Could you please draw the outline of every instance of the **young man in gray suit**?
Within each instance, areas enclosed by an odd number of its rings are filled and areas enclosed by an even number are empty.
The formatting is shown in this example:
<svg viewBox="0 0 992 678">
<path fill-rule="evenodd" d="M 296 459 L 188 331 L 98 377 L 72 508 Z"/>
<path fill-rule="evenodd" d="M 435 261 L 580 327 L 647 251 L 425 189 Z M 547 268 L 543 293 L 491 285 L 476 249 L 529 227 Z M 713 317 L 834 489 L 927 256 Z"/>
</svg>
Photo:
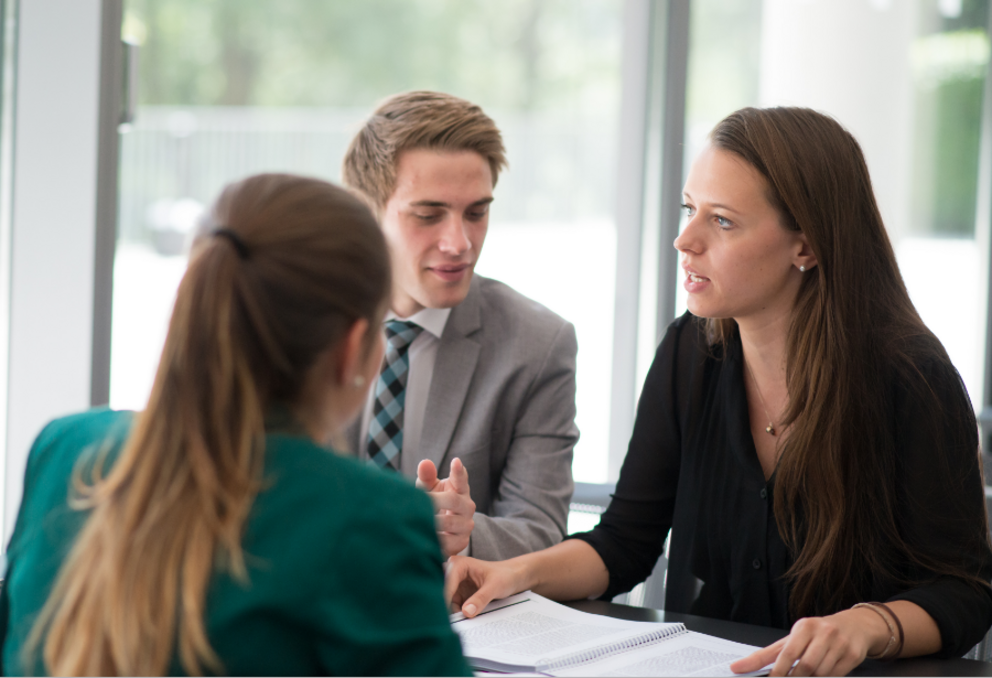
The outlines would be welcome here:
<svg viewBox="0 0 992 678">
<path fill-rule="evenodd" d="M 492 193 L 500 170 L 506 165 L 501 134 L 479 107 L 453 96 L 432 92 L 412 92 L 391 97 L 379 107 L 351 143 L 342 166 L 345 183 L 366 197 L 376 210 L 391 251 L 394 277 L 391 309 L 386 318 L 387 349 L 381 373 L 361 421 L 350 430 L 351 444 L 361 457 L 416 478 L 435 501 L 439 539 L 447 556 L 465 552 L 479 559 L 500 560 L 548 547 L 563 539 L 572 487 L 571 452 L 579 434 L 574 422 L 576 345 L 574 326 L 500 282 L 473 275 L 486 236 Z"/>
</svg>

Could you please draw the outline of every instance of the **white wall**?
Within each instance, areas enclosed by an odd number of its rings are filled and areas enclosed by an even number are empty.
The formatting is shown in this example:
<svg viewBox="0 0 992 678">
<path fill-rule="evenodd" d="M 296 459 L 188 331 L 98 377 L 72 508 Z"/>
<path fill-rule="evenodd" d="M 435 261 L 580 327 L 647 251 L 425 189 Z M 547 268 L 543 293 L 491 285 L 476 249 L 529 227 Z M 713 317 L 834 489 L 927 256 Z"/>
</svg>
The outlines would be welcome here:
<svg viewBox="0 0 992 678">
<path fill-rule="evenodd" d="M 893 238 L 898 239 L 908 221 L 911 178 L 913 87 L 910 53 L 915 33 L 916 2 L 887 2 L 880 0 L 764 0 L 763 10 L 760 106 L 787 105 L 807 106 L 833 116 L 858 139 L 865 153 L 882 216 Z"/>
<path fill-rule="evenodd" d="M 10 339 L 7 443 L 3 506 L 3 544 L 9 539 L 21 495 L 25 460 L 32 440 L 45 423 L 55 417 L 87 408 L 90 402 L 98 114 L 99 102 L 101 0 L 21 0 L 19 5 L 14 146 Z"/>
</svg>

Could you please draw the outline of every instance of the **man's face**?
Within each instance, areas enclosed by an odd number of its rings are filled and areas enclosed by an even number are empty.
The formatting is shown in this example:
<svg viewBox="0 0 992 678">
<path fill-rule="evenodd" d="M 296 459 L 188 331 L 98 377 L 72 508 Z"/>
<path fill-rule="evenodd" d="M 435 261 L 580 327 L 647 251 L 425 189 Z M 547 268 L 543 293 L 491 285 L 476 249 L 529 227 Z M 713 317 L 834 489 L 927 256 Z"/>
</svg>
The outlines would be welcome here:
<svg viewBox="0 0 992 678">
<path fill-rule="evenodd" d="M 473 273 L 486 236 L 493 184 L 489 162 L 473 150 L 453 152 L 413 149 L 402 152 L 398 158 L 395 190 L 383 209 L 382 227 L 390 249 L 394 277 L 392 307 L 397 316 L 406 318 L 425 308 L 449 308 L 461 303 L 468 293 Z"/>
</svg>

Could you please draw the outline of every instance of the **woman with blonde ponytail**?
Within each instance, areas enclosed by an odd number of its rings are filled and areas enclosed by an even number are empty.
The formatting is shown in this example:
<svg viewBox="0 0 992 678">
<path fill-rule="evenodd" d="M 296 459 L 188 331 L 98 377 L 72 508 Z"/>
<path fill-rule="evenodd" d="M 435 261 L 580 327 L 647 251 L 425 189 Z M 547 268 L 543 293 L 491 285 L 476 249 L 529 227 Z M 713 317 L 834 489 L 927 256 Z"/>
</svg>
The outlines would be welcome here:
<svg viewBox="0 0 992 678">
<path fill-rule="evenodd" d="M 383 355 L 379 328 L 391 282 L 386 247 L 373 216 L 359 200 L 327 182 L 284 175 L 259 175 L 229 186 L 214 205 L 180 288 L 148 407 L 138 414 L 100 409 L 58 420 L 43 429 L 30 453 L 21 508 L 8 551 L 7 583 L 0 600 L 4 672 L 62 675 L 263 674 L 468 675 L 457 638 L 450 629 L 442 597 L 443 573 L 430 499 L 398 477 L 368 468 L 329 449 L 361 407 Z"/>
</svg>

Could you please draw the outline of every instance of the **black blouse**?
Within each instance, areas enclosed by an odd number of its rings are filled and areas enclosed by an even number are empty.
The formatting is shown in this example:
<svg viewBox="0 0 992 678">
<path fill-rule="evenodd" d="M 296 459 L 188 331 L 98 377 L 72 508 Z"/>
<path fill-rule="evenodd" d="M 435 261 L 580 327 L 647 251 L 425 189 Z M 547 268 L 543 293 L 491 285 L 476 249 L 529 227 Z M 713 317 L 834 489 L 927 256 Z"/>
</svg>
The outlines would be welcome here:
<svg viewBox="0 0 992 678">
<path fill-rule="evenodd" d="M 572 536 L 593 545 L 610 571 L 610 583 L 604 599 L 628 591 L 649 576 L 671 531 L 666 589 L 666 610 L 789 629 L 787 570 L 793 560 L 778 531 L 772 508 L 774 476 L 766 482 L 755 450 L 743 381 L 743 354 L 738 336 L 721 348 L 708 346 L 703 322 L 687 313 L 669 327 L 645 382 L 629 447 L 611 504 L 594 531 Z M 898 525 L 904 539 L 957 562 L 987 581 L 992 580 L 992 555 L 987 540 L 975 539 L 985 508 L 975 418 L 959 376 L 950 366 L 927 369 L 927 379 L 947 414 L 949 443 L 941 449 L 959 481 L 948 487 L 946 474 L 932 473 L 938 457 L 913 427 L 928 404 L 908 398 L 905 390 L 893 389 L 892 413 L 901 457 L 898 461 Z M 891 581 L 874 581 L 864 600 L 909 600 L 929 612 L 942 633 L 942 656 L 960 656 L 978 642 L 992 623 L 992 591 L 960 580 L 905 568 L 914 580 L 930 582 L 908 590 Z"/>
</svg>

